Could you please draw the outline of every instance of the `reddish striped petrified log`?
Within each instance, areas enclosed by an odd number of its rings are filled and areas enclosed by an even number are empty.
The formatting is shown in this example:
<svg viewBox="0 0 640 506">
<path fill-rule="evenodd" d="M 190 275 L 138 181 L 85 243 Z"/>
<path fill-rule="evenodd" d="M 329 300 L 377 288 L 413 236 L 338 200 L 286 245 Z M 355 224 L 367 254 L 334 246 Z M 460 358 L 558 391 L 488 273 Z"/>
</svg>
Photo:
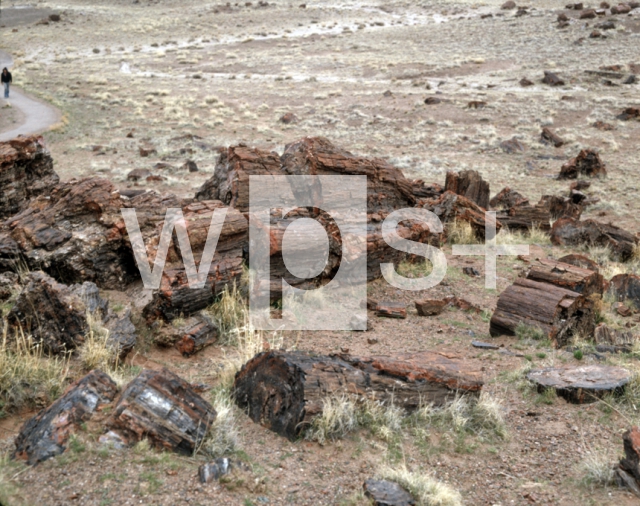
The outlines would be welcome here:
<svg viewBox="0 0 640 506">
<path fill-rule="evenodd" d="M 604 288 L 604 278 L 597 272 L 554 260 L 550 259 L 540 259 L 531 264 L 526 276 L 528 279 L 551 284 L 588 296 L 595 293 L 602 295 Z"/>
</svg>

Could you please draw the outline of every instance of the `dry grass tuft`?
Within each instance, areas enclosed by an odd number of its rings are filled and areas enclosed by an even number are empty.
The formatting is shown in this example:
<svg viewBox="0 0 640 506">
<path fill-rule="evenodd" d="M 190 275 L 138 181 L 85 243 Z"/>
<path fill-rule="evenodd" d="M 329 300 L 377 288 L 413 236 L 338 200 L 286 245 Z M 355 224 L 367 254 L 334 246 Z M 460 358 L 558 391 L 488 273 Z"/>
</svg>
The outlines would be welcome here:
<svg viewBox="0 0 640 506">
<path fill-rule="evenodd" d="M 591 487 L 605 487 L 614 484 L 614 474 L 613 463 L 615 459 L 601 449 L 589 449 L 583 457 L 578 467 L 579 472 L 582 477 L 581 480 L 582 484 Z"/>
<path fill-rule="evenodd" d="M 525 232 L 521 231 L 512 231 L 506 228 L 501 229 L 499 233 L 497 234 L 496 239 L 497 244 L 510 245 L 530 244 L 545 245 L 551 244 L 549 234 L 536 227 L 534 227 Z"/>
<path fill-rule="evenodd" d="M 406 489 L 412 494 L 416 501 L 417 506 L 462 506 L 462 498 L 459 492 L 448 485 L 443 483 L 426 473 L 420 472 L 412 472 L 404 465 L 397 467 L 383 467 L 379 473 L 381 478 L 396 482 Z"/>
<path fill-rule="evenodd" d="M 238 328 L 243 326 L 247 320 L 248 310 L 247 301 L 242 295 L 235 282 L 230 289 L 227 285 L 219 299 L 210 306 L 207 310 L 217 324 L 222 340 L 222 344 L 236 344 L 234 341 L 238 334 Z"/>
<path fill-rule="evenodd" d="M 230 396 L 229 390 L 222 388 L 215 391 L 213 396 L 212 403 L 217 415 L 203 443 L 201 450 L 207 455 L 212 458 L 221 457 L 234 451 L 238 448 L 239 440 L 239 432 L 236 415 L 237 409 Z"/>
<path fill-rule="evenodd" d="M 89 329 L 85 341 L 79 351 L 80 360 L 83 367 L 86 371 L 97 369 L 107 371 L 112 368 L 117 361 L 117 355 L 116 350 L 108 344 L 109 332 L 104 326 L 102 321 L 99 316 L 88 313 L 87 318 Z"/>
<path fill-rule="evenodd" d="M 328 397 L 323 400 L 323 407 L 322 414 L 313 419 L 311 425 L 305 432 L 305 439 L 316 441 L 323 446 L 329 440 L 334 440 L 342 438 L 354 431 L 359 427 L 358 407 L 356 401 L 350 396 L 345 395 L 338 397 Z"/>
<path fill-rule="evenodd" d="M 459 244 L 477 244 L 480 242 L 469 222 L 456 220 L 446 226 L 446 233 L 447 241 L 450 245 Z"/>
<path fill-rule="evenodd" d="M 56 399 L 63 391 L 69 370 L 69 357 L 45 357 L 41 346 L 35 344 L 19 330 L 13 340 L 8 340 L 8 326 L 6 321 L 0 343 L 0 418 L 6 412 L 25 406 L 35 406 L 44 402 L 49 403 Z"/>
<path fill-rule="evenodd" d="M 18 464 L 10 459 L 8 455 L 0 456 L 0 504 L 8 506 L 11 505 L 19 505 L 24 504 L 20 496 L 18 488 L 13 482 L 11 477 L 17 472 Z"/>
</svg>

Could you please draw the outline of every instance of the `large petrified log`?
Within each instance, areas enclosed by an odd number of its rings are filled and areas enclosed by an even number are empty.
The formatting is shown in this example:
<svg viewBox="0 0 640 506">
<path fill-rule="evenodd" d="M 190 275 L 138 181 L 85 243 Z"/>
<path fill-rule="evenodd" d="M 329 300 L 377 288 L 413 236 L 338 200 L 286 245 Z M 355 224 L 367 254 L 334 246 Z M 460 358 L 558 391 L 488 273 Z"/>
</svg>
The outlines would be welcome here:
<svg viewBox="0 0 640 506">
<path fill-rule="evenodd" d="M 217 415 L 212 406 L 199 395 L 190 384 L 168 370 L 164 369 L 160 371 L 145 370 L 127 386 L 118 399 L 113 413 L 107 421 L 108 428 L 120 437 L 125 444 L 132 445 L 146 437 L 156 448 L 167 449 L 190 456 L 200 445 Z"/>
<path fill-rule="evenodd" d="M 635 426 L 624 433 L 623 438 L 624 457 L 619 462 L 616 472 L 619 478 L 620 484 L 627 487 L 638 497 L 640 497 L 640 428 Z"/>
<path fill-rule="evenodd" d="M 620 274 L 615 276 L 610 280 L 608 292 L 615 297 L 616 300 L 621 302 L 626 301 L 632 302 L 636 308 L 640 309 L 640 276 L 633 274 Z"/>
<path fill-rule="evenodd" d="M 551 284 L 588 296 L 595 293 L 602 295 L 604 288 L 604 278 L 599 273 L 569 264 L 564 263 L 550 259 L 541 259 L 532 263 L 526 275 L 527 279 Z"/>
<path fill-rule="evenodd" d="M 223 291 L 224 287 L 240 281 L 242 275 L 243 255 L 248 242 L 248 222 L 244 215 L 234 208 L 228 208 L 204 287 L 200 288 L 190 288 L 188 281 L 187 274 L 182 261 L 179 246 L 175 241 L 170 246 L 159 289 L 154 292 L 152 300 L 143 310 L 143 314 L 149 322 L 158 319 L 171 320 L 182 315 L 189 315 L 206 307 Z M 217 209 L 224 207 L 221 201 L 202 201 L 189 204 L 182 208 L 189 239 L 195 262 L 199 266 L 206 243 L 212 216 Z M 148 258 L 153 258 L 158 245 L 162 224 L 158 224 L 156 234 L 147 246 Z"/>
<path fill-rule="evenodd" d="M 519 325 L 523 324 L 530 327 L 539 328 L 548 338 L 552 340 L 557 348 L 564 346 L 569 343 L 574 335 L 592 335 L 595 325 L 595 315 L 592 302 L 582 294 L 553 285 L 532 280 L 519 278 L 501 294 L 498 300 L 497 307 L 490 321 L 490 332 L 492 336 L 507 335 L 515 335 Z"/>
<path fill-rule="evenodd" d="M 483 180 L 481 175 L 476 170 L 465 170 L 457 173 L 450 171 L 446 173 L 445 191 L 451 191 L 456 194 L 461 195 L 469 199 L 484 209 L 488 209 L 489 205 L 490 190 L 489 183 Z"/>
<path fill-rule="evenodd" d="M 14 305 L 8 315 L 8 321 L 11 326 L 22 329 L 26 336 L 30 334 L 36 343 L 40 343 L 48 353 L 59 353 L 75 349 L 83 343 L 88 329 L 87 316 L 87 309 L 83 300 L 69 287 L 56 281 L 45 273 L 38 271 L 28 274 L 27 283 L 18 296 Z"/>
<path fill-rule="evenodd" d="M 636 338 L 632 332 L 618 330 L 610 327 L 604 323 L 602 323 L 595 328 L 594 336 L 594 340 L 597 346 L 596 349 L 600 348 L 604 350 L 610 350 L 614 352 L 624 352 L 628 353 L 632 351 Z"/>
<path fill-rule="evenodd" d="M 580 176 L 599 177 L 606 176 L 607 174 L 606 168 L 599 155 L 596 151 L 589 149 L 584 149 L 575 157 L 570 160 L 562 166 L 558 179 L 575 179 Z"/>
<path fill-rule="evenodd" d="M 260 353 L 246 363 L 236 375 L 234 386 L 234 396 L 237 404 L 248 412 L 251 419 L 277 433 L 292 439 L 318 415 L 322 412 L 324 399 L 331 396 L 349 394 L 367 397 L 384 402 L 392 402 L 408 410 L 414 409 L 422 403 L 442 404 L 458 393 L 478 393 L 482 387 L 482 374 L 476 366 L 445 353 L 429 352 L 385 357 L 357 358 L 346 355 L 338 356 L 315 356 L 302 352 L 271 351 Z"/>
<path fill-rule="evenodd" d="M 580 221 L 569 218 L 560 218 L 554 224 L 551 231 L 551 240 L 553 244 L 564 246 L 576 246 L 580 245 L 593 246 L 605 246 L 609 248 L 614 259 L 621 261 L 626 261 L 633 257 L 635 248 L 638 241 L 636 236 L 614 225 L 601 223 L 594 220 L 588 220 Z"/>
<path fill-rule="evenodd" d="M 457 194 L 450 191 L 445 191 L 441 196 L 435 199 L 421 199 L 416 205 L 416 207 L 426 209 L 434 213 L 440 219 L 442 223 L 465 222 L 469 223 L 478 238 L 484 238 L 485 233 L 486 219 L 485 210 L 466 197 Z M 500 220 L 495 220 L 496 232 L 498 232 L 502 226 Z"/>
<path fill-rule="evenodd" d="M 28 464 L 33 465 L 65 452 L 67 442 L 71 434 L 78 429 L 81 423 L 88 421 L 100 406 L 111 402 L 117 394 L 117 385 L 107 375 L 100 371 L 94 370 L 76 383 L 70 386 L 64 395 L 51 405 L 27 421 L 22 427 L 18 436 L 15 441 L 16 449 L 13 456 L 18 459 L 25 460 Z"/>
<path fill-rule="evenodd" d="M 527 204 L 521 204 L 497 213 L 496 217 L 504 227 L 510 230 L 514 230 L 529 231 L 533 229 L 537 229 L 544 232 L 549 232 L 551 229 L 551 217 L 548 209 L 544 206 L 539 204 L 535 206 Z"/>
<path fill-rule="evenodd" d="M 527 374 L 527 378 L 536 384 L 541 391 L 550 388 L 554 388 L 558 394 L 571 402 L 580 404 L 593 402 L 607 394 L 620 394 L 632 376 L 629 371 L 620 367 L 600 365 L 585 365 L 575 366 L 569 365 L 564 367 L 538 369 L 532 370 Z"/>
<path fill-rule="evenodd" d="M 489 204 L 491 209 L 503 210 L 522 205 L 526 205 L 530 203 L 529 200 L 518 192 L 508 187 L 505 187 L 490 200 Z"/>
<path fill-rule="evenodd" d="M 0 220 L 5 219 L 21 211 L 27 204 L 30 198 L 47 193 L 60 181 L 53 168 L 53 162 L 41 136 L 32 136 L 26 137 L 22 136 L 6 142 L 0 142 Z"/>
<path fill-rule="evenodd" d="M 249 177 L 256 175 L 271 175 L 282 174 L 280 158 L 277 153 L 244 146 L 241 145 L 222 149 L 212 177 L 203 184 L 196 194 L 196 200 L 219 200 L 241 212 L 249 212 Z"/>
<path fill-rule="evenodd" d="M 140 278 L 133 255 L 131 246 L 121 213 L 121 208 L 135 208 L 143 239 L 148 240 L 156 231 L 156 224 L 164 221 L 167 208 L 180 206 L 180 199 L 172 195 L 160 195 L 154 192 L 147 192 L 128 199 L 122 196 L 108 180 L 100 178 L 88 178 L 59 184 L 50 190 L 50 195 L 35 197 L 23 211 L 6 221 L 0 229 L 0 270 L 12 270 L 17 260 L 23 259 L 31 270 L 43 270 L 59 281 L 69 284 L 90 281 L 105 289 L 121 289 Z"/>
</svg>

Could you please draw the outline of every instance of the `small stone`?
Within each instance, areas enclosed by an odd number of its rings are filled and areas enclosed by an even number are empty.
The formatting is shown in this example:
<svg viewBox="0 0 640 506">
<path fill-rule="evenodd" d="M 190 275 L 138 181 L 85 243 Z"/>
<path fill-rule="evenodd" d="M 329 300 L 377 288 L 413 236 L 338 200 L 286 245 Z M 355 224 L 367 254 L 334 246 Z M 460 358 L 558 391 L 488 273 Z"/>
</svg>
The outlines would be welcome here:
<svg viewBox="0 0 640 506">
<path fill-rule="evenodd" d="M 501 9 L 504 10 L 511 10 L 516 8 L 516 4 L 513 0 L 509 0 L 502 4 Z"/>
</svg>

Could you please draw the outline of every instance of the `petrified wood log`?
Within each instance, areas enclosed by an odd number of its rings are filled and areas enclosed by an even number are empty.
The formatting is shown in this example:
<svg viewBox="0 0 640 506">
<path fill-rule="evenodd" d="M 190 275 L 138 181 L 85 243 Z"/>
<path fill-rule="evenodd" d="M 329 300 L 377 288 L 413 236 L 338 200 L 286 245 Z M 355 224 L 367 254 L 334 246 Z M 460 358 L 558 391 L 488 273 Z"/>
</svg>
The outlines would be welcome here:
<svg viewBox="0 0 640 506">
<path fill-rule="evenodd" d="M 168 449 L 181 454 L 191 455 L 200 445 L 217 415 L 211 405 L 195 392 L 193 386 L 168 370 L 164 369 L 160 371 L 145 370 L 127 386 L 118 399 L 113 412 L 106 425 L 121 437 L 125 444 L 132 445 L 146 437 L 157 448 Z"/>
<path fill-rule="evenodd" d="M 592 177 L 599 177 L 606 176 L 607 173 L 605 165 L 600 158 L 599 154 L 595 151 L 590 149 L 580 150 L 578 155 L 570 160 L 562 166 L 558 179 L 574 179 L 582 175 Z"/>
<path fill-rule="evenodd" d="M 109 332 L 107 340 L 107 346 L 114 350 L 119 362 L 122 362 L 133 349 L 137 342 L 137 331 L 131 320 L 131 312 L 128 307 L 121 316 L 110 314 L 105 326 Z"/>
<path fill-rule="evenodd" d="M 217 327 L 211 319 L 204 314 L 200 314 L 195 323 L 184 329 L 180 338 L 176 343 L 176 348 L 186 357 L 190 356 L 198 352 L 204 348 L 216 342 L 218 337 L 218 331 Z"/>
<path fill-rule="evenodd" d="M 541 134 L 541 142 L 548 144 L 553 144 L 555 148 L 560 147 L 564 144 L 564 140 L 554 133 L 547 127 L 544 127 Z"/>
<path fill-rule="evenodd" d="M 384 480 L 367 479 L 363 486 L 365 496 L 371 500 L 373 505 L 378 506 L 411 506 L 415 505 L 415 501 L 411 495 L 401 486 L 396 482 Z"/>
<path fill-rule="evenodd" d="M 523 324 L 541 329 L 557 348 L 564 346 L 569 343 L 574 335 L 591 335 L 595 327 L 595 316 L 591 301 L 581 294 L 550 284 L 519 278 L 501 294 L 498 300 L 497 307 L 490 321 L 490 332 L 492 336 L 507 335 L 515 335 L 518 325 Z"/>
<path fill-rule="evenodd" d="M 575 254 L 569 254 L 558 259 L 559 262 L 570 264 L 578 267 L 596 272 L 599 272 L 599 265 L 595 262 L 587 257 L 583 255 Z"/>
<path fill-rule="evenodd" d="M 33 465 L 65 452 L 67 442 L 71 434 L 78 429 L 81 423 L 88 421 L 96 410 L 102 405 L 111 402 L 117 394 L 117 386 L 109 376 L 98 370 L 94 370 L 68 388 L 65 394 L 51 405 L 27 421 L 22 427 L 15 441 L 16 449 L 13 456 L 18 459 L 25 460 L 28 464 Z"/>
<path fill-rule="evenodd" d="M 505 187 L 489 201 L 490 208 L 501 210 L 523 205 L 529 204 L 529 200 L 518 192 L 507 187 Z"/>
<path fill-rule="evenodd" d="M 489 183 L 483 180 L 481 175 L 476 170 L 465 170 L 457 173 L 452 171 L 446 173 L 445 191 L 449 191 L 465 197 L 472 201 L 480 207 L 487 210 L 489 206 L 490 190 Z"/>
<path fill-rule="evenodd" d="M 466 222 L 470 224 L 473 229 L 476 236 L 481 239 L 485 236 L 485 210 L 480 207 L 468 198 L 446 190 L 438 199 L 422 199 L 416 205 L 416 207 L 427 209 L 437 215 L 442 223 L 452 223 L 456 221 Z M 502 226 L 501 221 L 495 220 L 496 234 Z"/>
<path fill-rule="evenodd" d="M 47 194 L 60 180 L 53 168 L 53 162 L 49 152 L 45 147 L 43 138 L 39 136 L 21 137 L 5 142 L 0 142 L 0 221 L 16 214 L 25 208 L 30 198 L 43 194 Z"/>
<path fill-rule="evenodd" d="M 169 250 L 159 289 L 154 292 L 152 300 L 143 310 L 143 315 L 150 322 L 159 318 L 169 321 L 181 315 L 189 315 L 208 306 L 221 293 L 225 286 L 241 281 L 244 250 L 248 243 L 248 221 L 237 209 L 229 208 L 222 228 L 205 284 L 204 288 L 190 288 L 178 244 L 174 241 Z M 190 204 L 183 208 L 184 218 L 195 262 L 199 266 L 206 242 L 212 216 L 216 209 L 224 207 L 220 201 L 203 201 Z M 151 242 L 147 247 L 149 258 L 153 258 L 162 226 L 159 224 L 155 242 Z"/>
<path fill-rule="evenodd" d="M 526 278 L 532 280 L 551 284 L 588 296 L 595 293 L 602 295 L 604 288 L 604 279 L 598 272 L 585 269 L 550 259 L 540 259 L 531 265 L 527 273 Z"/>
<path fill-rule="evenodd" d="M 626 332 L 614 329 L 603 323 L 595 328 L 594 337 L 595 345 L 612 346 L 614 352 L 631 352 L 636 339 L 632 332 Z"/>
<path fill-rule="evenodd" d="M 629 484 L 636 495 L 638 490 L 640 482 L 640 428 L 635 426 L 625 432 L 623 436 L 623 444 L 625 457 L 619 461 L 619 467 L 631 477 L 635 482 L 635 490 L 632 484 Z"/>
<path fill-rule="evenodd" d="M 426 299 L 415 301 L 415 306 L 419 316 L 434 316 L 440 314 L 448 304 L 448 301 L 443 299 Z"/>
<path fill-rule="evenodd" d="M 544 232 L 551 231 L 551 217 L 548 209 L 544 206 L 539 205 L 533 206 L 527 204 L 523 204 L 497 213 L 496 217 L 502 225 L 510 230 L 517 230 L 528 231 L 532 229 L 538 229 Z"/>
<path fill-rule="evenodd" d="M 601 223 L 594 220 L 579 221 L 569 218 L 560 218 L 554 224 L 551 231 L 551 240 L 554 245 L 571 246 L 585 245 L 590 246 L 607 246 L 611 251 L 612 258 L 623 262 L 633 257 L 635 247 L 638 240 L 634 235 L 614 225 Z"/>
<path fill-rule="evenodd" d="M 25 335 L 30 334 L 36 343 L 40 343 L 46 352 L 55 354 L 75 349 L 84 342 L 86 333 L 88 329 L 87 318 L 87 308 L 81 298 L 69 287 L 60 283 L 41 271 L 29 273 L 27 284 L 19 294 L 13 307 L 8 315 L 8 323 L 15 328 L 21 328 Z"/>
<path fill-rule="evenodd" d="M 574 202 L 571 198 L 553 195 L 543 195 L 538 205 L 546 208 L 551 218 L 556 219 L 563 217 L 572 218 L 578 220 L 583 212 L 584 206 Z"/>
<path fill-rule="evenodd" d="M 590 365 L 570 366 L 572 365 L 555 368 L 534 369 L 527 374 L 527 378 L 538 386 L 539 391 L 543 391 L 548 388 L 554 388 L 559 396 L 563 397 L 570 402 L 581 404 L 593 402 L 607 394 L 621 394 L 631 377 L 630 371 L 620 367 L 600 365 Z"/>
<path fill-rule="evenodd" d="M 246 363 L 236 375 L 234 386 L 234 396 L 237 404 L 248 412 L 251 419 L 277 433 L 293 440 L 301 430 L 323 411 L 323 399 L 336 395 L 351 394 L 368 397 L 384 402 L 392 402 L 408 410 L 415 409 L 422 403 L 442 404 L 457 393 L 478 393 L 482 387 L 482 374 L 476 366 L 450 355 L 434 352 L 424 352 L 415 354 L 386 357 L 359 358 L 347 356 L 315 356 L 302 352 L 271 351 L 260 353 Z"/>
<path fill-rule="evenodd" d="M 640 276 L 632 274 L 620 274 L 615 276 L 610 280 L 608 292 L 615 297 L 616 300 L 621 302 L 628 301 L 632 302 L 636 308 L 640 309 Z"/>
<path fill-rule="evenodd" d="M 436 198 L 440 196 L 444 191 L 441 185 L 434 183 L 426 183 L 421 180 L 412 180 L 412 192 L 416 200 L 424 198 Z"/>
</svg>

